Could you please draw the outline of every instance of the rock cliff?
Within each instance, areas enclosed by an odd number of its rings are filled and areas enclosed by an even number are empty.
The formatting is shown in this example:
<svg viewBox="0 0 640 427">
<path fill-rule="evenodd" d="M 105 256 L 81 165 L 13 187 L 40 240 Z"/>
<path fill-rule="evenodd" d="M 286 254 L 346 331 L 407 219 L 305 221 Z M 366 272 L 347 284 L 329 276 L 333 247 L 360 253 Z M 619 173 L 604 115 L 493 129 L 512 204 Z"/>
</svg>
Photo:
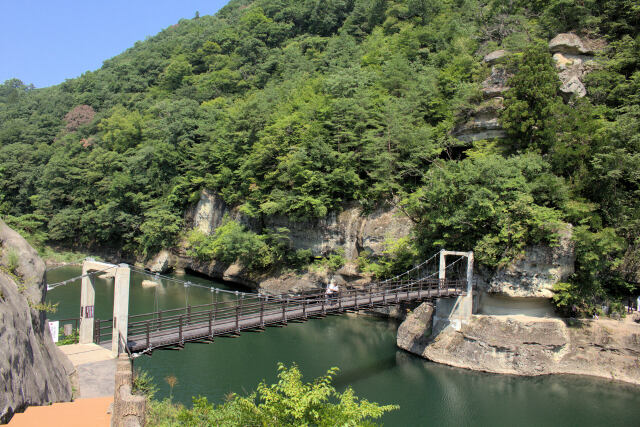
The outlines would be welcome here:
<svg viewBox="0 0 640 427">
<path fill-rule="evenodd" d="M 595 51 L 602 48 L 602 41 L 583 39 L 572 33 L 560 33 L 549 42 L 549 49 L 553 56 L 560 79 L 562 83 L 560 90 L 566 101 L 573 95 L 580 98 L 585 96 L 587 92 L 582 80 L 584 76 L 594 69 L 597 65 L 594 57 Z"/>
<path fill-rule="evenodd" d="M 436 362 L 458 367 L 495 373 L 521 375 L 570 374 L 587 375 L 640 384 L 640 325 L 630 321 L 601 320 L 597 321 L 585 320 L 571 327 L 558 319 L 545 319 L 523 316 L 489 316 L 477 315 L 457 330 L 448 326 L 434 335 L 430 335 L 428 310 L 420 307 L 410 314 L 399 329 L 397 341 L 398 347 Z"/>
<path fill-rule="evenodd" d="M 0 242 L 2 249 L 0 276 L 0 421 L 7 422 L 15 412 L 23 410 L 27 406 L 72 400 L 72 389 L 69 378 L 75 369 L 68 360 L 53 343 L 44 313 L 31 307 L 44 301 L 46 290 L 43 279 L 45 266 L 32 247 L 17 233 L 0 220 Z"/>
<path fill-rule="evenodd" d="M 511 297 L 524 298 L 553 298 L 553 286 L 560 281 L 565 280 L 574 272 L 575 255 L 574 250 L 574 243 L 571 238 L 571 226 L 567 225 L 565 229 L 561 231 L 557 244 L 553 246 L 536 245 L 527 247 L 523 256 L 505 268 L 498 269 L 485 286 L 480 286 L 480 289 L 493 294 Z"/>
<path fill-rule="evenodd" d="M 250 218 L 229 207 L 213 192 L 204 189 L 197 204 L 187 214 L 187 224 L 207 234 L 212 234 L 221 224 L 224 217 L 228 216 L 258 233 L 267 228 L 287 228 L 294 249 L 311 249 L 313 256 L 321 256 L 335 251 L 339 248 L 344 249 L 346 260 L 354 260 L 362 250 L 368 250 L 375 254 L 380 254 L 384 248 L 383 243 L 387 238 L 394 239 L 408 235 L 412 227 L 412 223 L 409 218 L 390 206 L 383 207 L 365 216 L 361 207 L 356 205 L 348 205 L 340 212 L 330 212 L 326 217 L 314 220 L 302 221 L 294 221 L 282 216 L 263 216 L 259 218 Z"/>
<path fill-rule="evenodd" d="M 468 116 L 462 118 L 461 122 L 453 129 L 452 135 L 462 142 L 471 142 L 484 139 L 503 138 L 507 136 L 499 122 L 499 118 L 504 94 L 509 89 L 508 81 L 511 76 L 505 64 L 506 59 L 510 53 L 503 49 L 488 53 L 482 60 L 490 67 L 490 74 L 481 84 L 482 99 L 494 100 L 488 109 L 486 102 L 471 110 Z M 559 77 L 562 83 L 560 91 L 566 102 L 574 95 L 579 98 L 585 96 L 587 92 L 582 80 L 584 76 L 596 68 L 595 53 L 603 48 L 604 44 L 603 40 L 593 40 L 580 37 L 572 33 L 560 33 L 550 40 L 548 46 L 555 62 Z"/>
<path fill-rule="evenodd" d="M 475 108 L 470 112 L 470 116 L 466 121 L 455 128 L 454 134 L 458 140 L 465 142 L 470 142 L 483 139 L 504 138 L 506 134 L 499 121 L 499 114 L 503 107 L 503 97 L 495 96 L 489 100 L 484 102 Z M 495 86 L 488 86 L 482 89 L 486 95 L 493 94 L 500 94 L 507 89 L 501 84 L 506 84 L 506 77 L 498 75 L 495 79 L 504 79 L 504 82 L 495 82 Z"/>
<path fill-rule="evenodd" d="M 551 300 L 554 294 L 552 289 L 556 283 L 567 280 L 574 271 L 575 256 L 571 225 L 566 223 L 559 233 L 558 241 L 553 245 L 532 245 L 526 247 L 522 256 L 509 265 L 494 271 L 490 271 L 479 266 L 476 270 L 475 278 L 477 286 L 473 313 L 489 315 L 525 315 L 537 317 L 554 317 L 555 313 Z"/>
<path fill-rule="evenodd" d="M 186 221 L 188 226 L 210 235 L 222 224 L 223 218 L 227 216 L 241 223 L 251 230 L 259 233 L 268 228 L 286 228 L 293 249 L 309 249 L 314 256 L 324 256 L 340 249 L 344 250 L 344 256 L 347 261 L 354 261 L 362 251 L 367 251 L 375 256 L 383 253 L 385 240 L 393 240 L 407 236 L 411 232 L 413 225 L 410 219 L 392 206 L 385 206 L 365 215 L 361 207 L 356 205 L 348 205 L 342 212 L 333 212 L 321 219 L 306 221 L 293 221 L 283 216 L 263 216 L 259 218 L 250 218 L 243 215 L 235 209 L 229 207 L 213 192 L 204 189 L 197 204 L 188 210 Z M 256 276 L 247 272 L 238 264 L 229 265 L 218 261 L 204 262 L 188 257 L 184 248 L 176 248 L 171 251 L 162 251 L 146 263 L 146 267 L 153 271 L 163 272 L 173 268 L 178 270 L 189 269 L 213 277 L 252 287 L 258 287 L 273 293 L 302 290 L 320 286 L 329 280 L 325 272 L 311 272 L 300 277 L 290 273 L 277 277 Z M 341 284 L 349 282 L 357 285 L 369 280 L 369 276 L 357 272 L 353 263 L 349 262 L 344 268 L 337 272 L 336 279 Z"/>
</svg>

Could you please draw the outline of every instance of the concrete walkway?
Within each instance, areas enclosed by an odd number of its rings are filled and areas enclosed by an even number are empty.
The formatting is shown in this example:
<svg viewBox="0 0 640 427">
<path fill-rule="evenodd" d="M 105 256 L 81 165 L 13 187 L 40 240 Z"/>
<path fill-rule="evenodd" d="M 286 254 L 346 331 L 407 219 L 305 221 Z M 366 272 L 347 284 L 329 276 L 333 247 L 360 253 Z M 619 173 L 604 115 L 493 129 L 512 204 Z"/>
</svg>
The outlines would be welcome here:
<svg viewBox="0 0 640 427">
<path fill-rule="evenodd" d="M 110 351 L 96 344 L 90 343 L 92 344 L 74 344 L 59 346 L 58 348 L 67 356 L 74 366 L 78 366 L 82 364 L 110 360 L 115 360 L 112 356 Z"/>
<path fill-rule="evenodd" d="M 78 372 L 81 399 L 110 396 L 111 398 L 114 393 L 114 382 L 116 367 L 116 359 L 113 358 L 110 351 L 96 344 L 72 344 L 58 347 L 69 359 L 76 368 Z"/>
</svg>

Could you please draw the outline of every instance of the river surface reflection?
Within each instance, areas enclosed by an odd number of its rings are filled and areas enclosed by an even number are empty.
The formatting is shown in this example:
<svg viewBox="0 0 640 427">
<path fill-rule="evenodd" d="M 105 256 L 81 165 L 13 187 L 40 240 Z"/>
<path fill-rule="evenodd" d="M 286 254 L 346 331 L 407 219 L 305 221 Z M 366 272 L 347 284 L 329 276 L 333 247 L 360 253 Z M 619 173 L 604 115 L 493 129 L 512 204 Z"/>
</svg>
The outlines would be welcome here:
<svg viewBox="0 0 640 427">
<path fill-rule="evenodd" d="M 343 315 L 290 324 L 284 328 L 268 328 L 263 332 L 245 332 L 238 338 L 219 338 L 212 344 L 187 344 L 183 351 L 156 351 L 152 357 L 142 356 L 135 360 L 135 366 L 149 371 L 160 388 L 159 398 L 168 396 L 170 390 L 162 378 L 174 374 L 179 380 L 173 391 L 174 399 L 189 405 L 192 396 L 201 395 L 220 403 L 228 392 L 244 393 L 253 390 L 260 380 L 275 382 L 277 362 L 298 364 L 307 379 L 324 374 L 329 367 L 337 366 L 341 369 L 334 383 L 339 390 L 351 385 L 359 397 L 385 404 L 400 404 L 401 409 L 388 414 L 381 420 L 388 426 L 625 426 L 640 426 L 640 387 L 593 378 L 571 376 L 519 377 L 479 373 L 435 364 L 401 351 L 395 345 L 397 322 L 365 316 Z M 153 311 L 156 304 L 162 309 L 184 306 L 187 299 L 192 305 L 210 302 L 212 295 L 206 290 L 191 287 L 188 291 L 181 285 L 164 281 L 159 288 L 141 288 L 142 275 L 132 274 L 130 314 Z M 49 316 L 53 319 L 76 317 L 79 310 L 80 286 L 78 282 L 51 290 L 46 299 L 60 304 L 58 312 Z M 108 279 L 96 282 L 96 315 L 102 319 L 111 317 L 113 281 Z M 80 273 L 79 267 L 65 267 L 49 273 L 49 282 L 66 279 Z M 213 285 L 213 281 L 188 275 L 180 278 L 198 283 Z M 219 282 L 215 286 L 231 288 Z"/>
</svg>

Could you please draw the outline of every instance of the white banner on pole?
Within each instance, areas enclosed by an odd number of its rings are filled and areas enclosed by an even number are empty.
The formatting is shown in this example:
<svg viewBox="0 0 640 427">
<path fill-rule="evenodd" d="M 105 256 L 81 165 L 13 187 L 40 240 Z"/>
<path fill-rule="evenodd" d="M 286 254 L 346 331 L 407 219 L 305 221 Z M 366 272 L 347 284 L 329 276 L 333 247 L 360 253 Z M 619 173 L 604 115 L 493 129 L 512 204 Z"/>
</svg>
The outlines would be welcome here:
<svg viewBox="0 0 640 427">
<path fill-rule="evenodd" d="M 58 342 L 59 332 L 59 321 L 49 321 L 49 326 L 53 342 L 57 343 Z"/>
</svg>

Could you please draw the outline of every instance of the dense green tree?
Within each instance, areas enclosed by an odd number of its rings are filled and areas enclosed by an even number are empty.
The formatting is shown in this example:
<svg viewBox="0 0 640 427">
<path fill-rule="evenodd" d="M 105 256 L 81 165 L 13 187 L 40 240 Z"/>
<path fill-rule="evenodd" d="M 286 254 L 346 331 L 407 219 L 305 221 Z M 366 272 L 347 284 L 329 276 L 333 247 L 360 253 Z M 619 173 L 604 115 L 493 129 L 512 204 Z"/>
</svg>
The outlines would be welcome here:
<svg viewBox="0 0 640 427">
<path fill-rule="evenodd" d="M 562 103 L 558 93 L 560 82 L 555 67 L 546 47 L 542 45 L 535 45 L 527 49 L 523 53 L 515 62 L 515 75 L 508 81 L 511 88 L 507 93 L 505 99 L 505 107 L 501 115 L 501 121 L 503 126 L 515 141 L 518 146 L 524 148 L 530 147 L 546 150 L 552 144 L 556 133 L 555 112 L 561 107 Z"/>
<path fill-rule="evenodd" d="M 549 165 L 537 155 L 530 154 L 505 159 L 500 156 L 492 155 L 466 159 L 458 162 L 450 161 L 431 169 L 425 178 L 425 184 L 403 202 L 406 211 L 418 224 L 418 239 L 425 253 L 431 253 L 442 247 L 457 247 L 466 250 L 474 250 L 479 261 L 486 265 L 494 266 L 506 264 L 521 254 L 527 243 L 549 243 L 554 241 L 556 234 L 562 226 L 562 213 L 553 205 L 544 202 L 555 199 L 553 192 L 559 190 L 543 184 L 549 172 Z"/>
</svg>

